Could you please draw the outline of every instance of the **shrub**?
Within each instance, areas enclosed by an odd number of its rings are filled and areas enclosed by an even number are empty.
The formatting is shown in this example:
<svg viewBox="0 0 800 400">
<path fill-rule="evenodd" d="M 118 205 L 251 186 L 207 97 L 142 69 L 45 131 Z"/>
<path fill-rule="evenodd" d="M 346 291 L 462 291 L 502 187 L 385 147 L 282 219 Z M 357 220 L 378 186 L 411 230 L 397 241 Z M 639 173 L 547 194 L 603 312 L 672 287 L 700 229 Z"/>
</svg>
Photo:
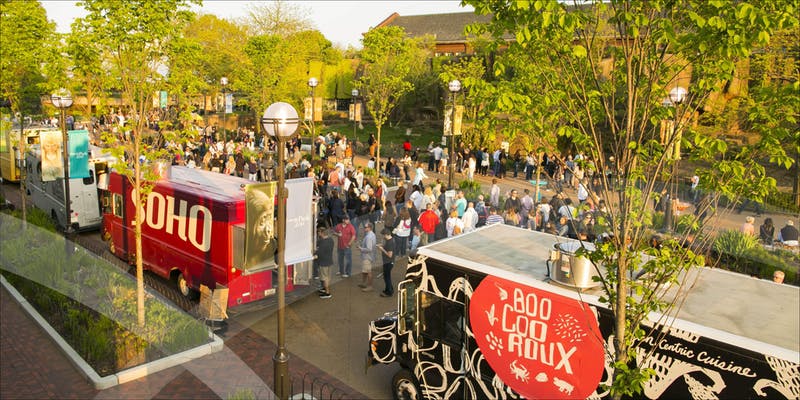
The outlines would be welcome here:
<svg viewBox="0 0 800 400">
<path fill-rule="evenodd" d="M 699 231 L 700 225 L 699 221 L 697 217 L 691 214 L 686 214 L 678 217 L 676 225 L 676 231 L 682 234 L 692 233 L 696 233 Z"/>
<path fill-rule="evenodd" d="M 712 245 L 712 249 L 717 253 L 722 265 L 727 265 L 727 269 L 742 272 L 748 272 L 748 264 L 744 261 L 747 255 L 757 248 L 761 247 L 756 237 L 734 230 L 725 230 L 718 234 Z"/>
</svg>

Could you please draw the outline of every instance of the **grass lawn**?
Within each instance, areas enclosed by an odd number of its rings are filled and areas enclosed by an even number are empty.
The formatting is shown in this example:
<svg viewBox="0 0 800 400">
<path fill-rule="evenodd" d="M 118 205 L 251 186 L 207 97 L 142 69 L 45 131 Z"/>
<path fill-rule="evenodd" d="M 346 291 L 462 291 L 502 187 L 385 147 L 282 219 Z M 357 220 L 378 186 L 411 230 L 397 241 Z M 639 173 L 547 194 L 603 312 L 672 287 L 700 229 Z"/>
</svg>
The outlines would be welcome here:
<svg viewBox="0 0 800 400">
<path fill-rule="evenodd" d="M 395 157 L 402 154 L 402 144 L 407 137 L 411 141 L 412 148 L 417 147 L 422 151 L 426 150 L 428 145 L 431 141 L 440 142 L 442 134 L 441 128 L 433 128 L 429 126 L 416 126 L 411 128 L 410 135 L 406 135 L 407 126 L 392 127 L 385 125 L 382 129 L 381 136 L 382 148 L 381 155 L 387 154 Z M 357 133 L 357 140 L 364 145 L 357 149 L 358 154 L 363 154 L 367 153 L 366 144 L 371 133 L 377 136 L 377 130 L 374 124 L 370 123 L 363 123 L 363 129 L 356 129 Z M 330 132 L 338 132 L 352 139 L 353 135 L 353 123 L 328 123 L 319 131 L 323 134 Z"/>
</svg>

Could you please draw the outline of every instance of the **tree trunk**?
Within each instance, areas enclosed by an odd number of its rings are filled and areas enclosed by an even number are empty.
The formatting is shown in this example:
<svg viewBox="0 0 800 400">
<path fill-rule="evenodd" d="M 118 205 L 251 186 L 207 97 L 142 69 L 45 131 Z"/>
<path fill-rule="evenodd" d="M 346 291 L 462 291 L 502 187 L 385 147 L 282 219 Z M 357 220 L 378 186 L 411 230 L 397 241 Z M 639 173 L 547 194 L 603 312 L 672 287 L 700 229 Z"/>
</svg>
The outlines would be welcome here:
<svg viewBox="0 0 800 400">
<path fill-rule="evenodd" d="M 26 169 L 21 167 L 20 170 L 20 182 L 19 186 L 20 190 L 22 223 L 23 229 L 27 228 L 26 188 L 25 179 L 26 173 Z M 24 161 L 25 156 L 27 140 L 24 133 L 24 123 L 25 119 L 24 114 L 20 111 L 20 140 L 19 144 L 20 150 L 20 156 Z M 14 156 L 13 149 L 12 149 L 12 156 Z M 17 159 L 12 161 L 16 163 Z M 13 133 L 13 126 L 12 131 Z"/>
<path fill-rule="evenodd" d="M 620 260 L 616 274 L 618 282 L 616 290 L 617 294 L 615 322 L 615 336 L 614 340 L 615 352 L 615 362 L 627 363 L 628 359 L 627 346 L 625 338 L 626 332 L 626 313 L 627 291 L 626 272 L 627 268 L 624 256 L 620 256 Z M 614 393 L 613 398 L 617 400 L 621 399 L 621 394 Z M 627 238 L 623 234 L 623 240 Z M 621 245 L 624 246 L 624 240 Z"/>
<path fill-rule="evenodd" d="M 378 177 L 380 177 L 381 165 L 380 159 L 381 139 L 381 135 L 382 125 L 378 124 L 376 124 L 377 135 L 376 146 L 376 161 L 375 166 Z"/>
<path fill-rule="evenodd" d="M 141 164 L 139 161 L 141 146 L 141 137 L 142 133 L 141 129 L 134 130 L 134 155 L 133 159 L 134 165 L 134 189 L 136 192 L 133 197 L 135 209 L 135 219 L 136 223 L 134 227 L 135 239 L 135 255 L 137 290 L 137 319 L 139 327 L 144 327 L 145 323 L 145 316 L 143 272 L 142 241 L 142 231 L 141 226 L 144 219 L 141 190 Z M 137 127 L 141 128 L 142 122 L 141 114 L 138 122 L 136 122 Z"/>
<path fill-rule="evenodd" d="M 800 207 L 800 147 L 800 143 L 795 148 L 795 160 L 793 168 L 794 170 L 793 195 L 794 203 L 796 207 Z"/>
</svg>

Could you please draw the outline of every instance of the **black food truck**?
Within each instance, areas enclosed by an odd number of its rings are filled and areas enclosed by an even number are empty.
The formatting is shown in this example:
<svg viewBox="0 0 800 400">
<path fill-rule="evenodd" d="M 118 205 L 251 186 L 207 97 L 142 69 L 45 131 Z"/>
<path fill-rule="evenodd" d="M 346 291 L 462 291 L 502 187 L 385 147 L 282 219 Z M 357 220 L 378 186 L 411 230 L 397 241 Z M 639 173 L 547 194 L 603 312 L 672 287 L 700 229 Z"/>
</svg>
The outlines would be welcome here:
<svg viewBox="0 0 800 400">
<path fill-rule="evenodd" d="M 611 313 L 599 299 L 601 291 L 592 275 L 595 271 L 584 257 L 575 255 L 579 242 L 561 237 L 499 224 L 420 247 L 416 258 L 410 260 L 404 280 L 398 284 L 398 308 L 369 324 L 368 365 L 398 363 L 402 367 L 392 380 L 395 398 L 462 399 L 572 398 L 579 399 L 607 397 L 601 384 L 611 384 L 613 344 Z M 643 398 L 715 399 L 770 398 L 798 399 L 800 390 L 800 288 L 710 268 L 696 268 L 687 276 L 690 288 L 676 317 L 652 313 L 645 325 L 661 324 L 668 327 L 667 334 L 646 338 L 638 347 L 637 364 L 655 370 L 655 374 L 643 387 Z"/>
</svg>

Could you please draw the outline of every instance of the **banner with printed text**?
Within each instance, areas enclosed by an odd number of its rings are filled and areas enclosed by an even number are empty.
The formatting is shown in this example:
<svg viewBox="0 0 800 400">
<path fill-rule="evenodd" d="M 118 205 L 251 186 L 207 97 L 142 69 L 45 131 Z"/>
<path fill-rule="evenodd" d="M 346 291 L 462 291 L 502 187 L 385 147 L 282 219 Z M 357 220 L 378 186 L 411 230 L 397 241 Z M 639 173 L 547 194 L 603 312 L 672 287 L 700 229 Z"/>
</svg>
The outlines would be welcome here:
<svg viewBox="0 0 800 400">
<path fill-rule="evenodd" d="M 290 265 L 313 259 L 315 230 L 312 206 L 313 190 L 313 178 L 287 179 L 286 184 L 288 192 L 288 198 L 286 210 L 286 236 L 285 259 L 286 264 Z"/>
<path fill-rule="evenodd" d="M 90 177 L 89 164 L 89 132 L 86 130 L 74 130 L 68 131 L 69 157 L 69 171 L 70 179 L 81 179 Z"/>
</svg>

